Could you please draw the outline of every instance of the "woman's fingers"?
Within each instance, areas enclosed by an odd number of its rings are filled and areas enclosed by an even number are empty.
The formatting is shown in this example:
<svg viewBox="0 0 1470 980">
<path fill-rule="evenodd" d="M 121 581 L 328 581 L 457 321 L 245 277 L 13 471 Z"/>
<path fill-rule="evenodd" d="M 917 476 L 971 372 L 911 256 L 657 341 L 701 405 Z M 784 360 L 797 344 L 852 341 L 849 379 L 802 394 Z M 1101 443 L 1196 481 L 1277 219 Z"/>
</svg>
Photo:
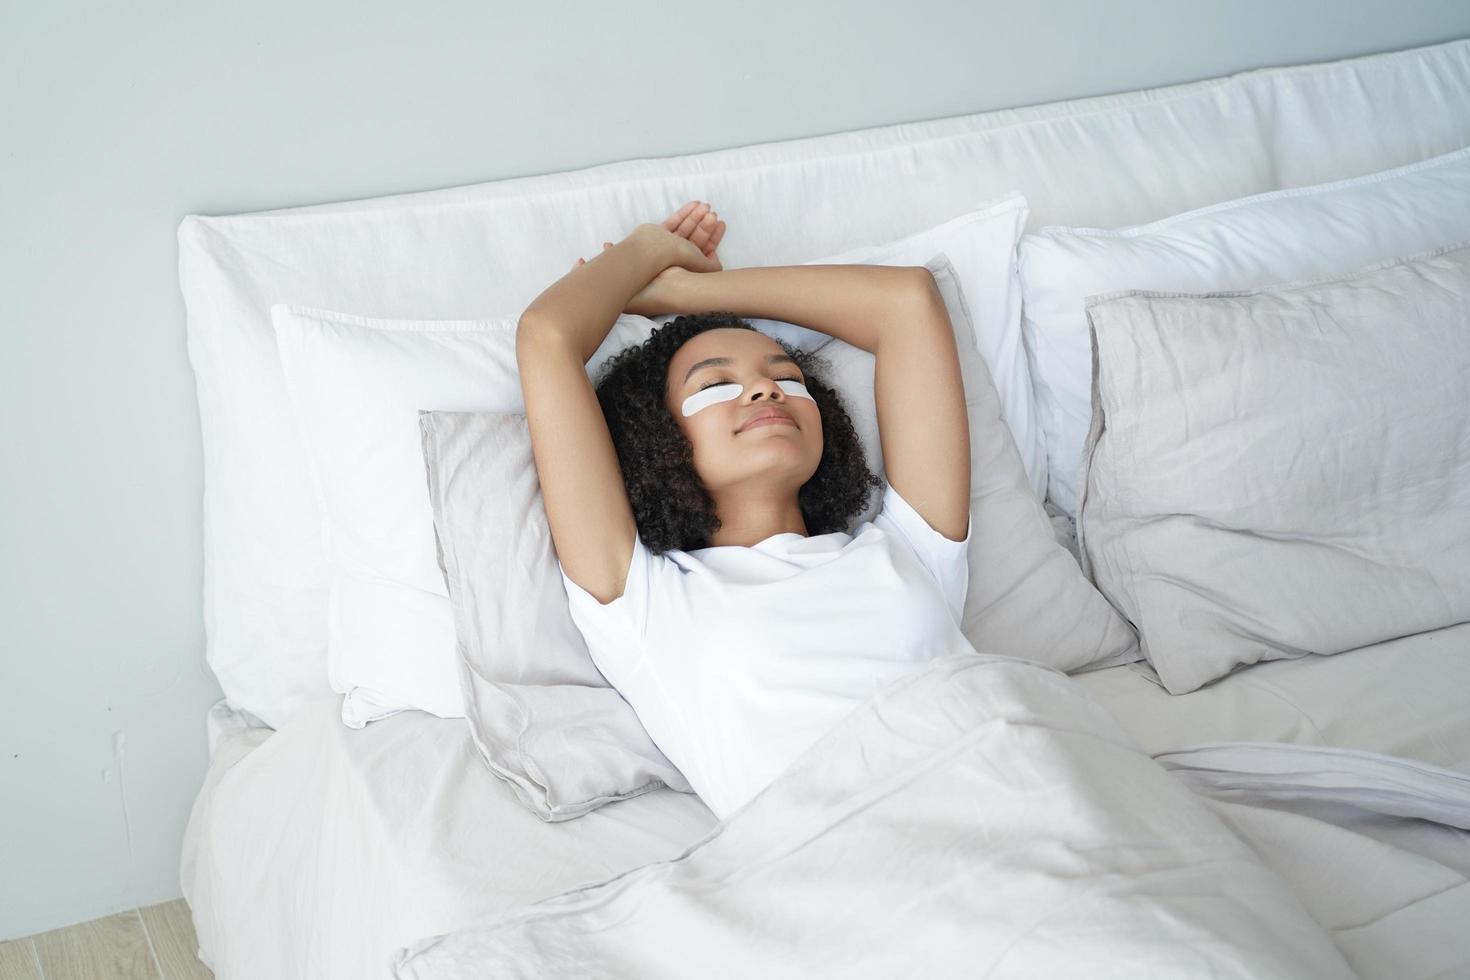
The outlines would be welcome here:
<svg viewBox="0 0 1470 980">
<path fill-rule="evenodd" d="M 713 255 L 723 237 L 726 228 L 726 224 L 723 220 L 719 220 L 710 235 L 708 240 L 702 249 L 706 255 Z"/>
<path fill-rule="evenodd" d="M 672 215 L 663 222 L 663 226 L 668 230 L 672 232 L 676 231 L 683 219 L 700 203 L 696 200 L 691 200 L 685 204 Z"/>
<path fill-rule="evenodd" d="M 707 255 L 712 255 L 723 237 L 726 225 L 718 217 L 718 213 L 706 202 L 694 200 L 686 203 L 662 223 L 666 229 L 689 240 Z"/>
<path fill-rule="evenodd" d="M 707 202 L 694 200 L 686 203 L 662 223 L 663 227 L 671 232 L 687 239 L 708 257 L 712 257 L 725 232 L 726 223 L 718 219 L 718 215 Z M 579 258 L 571 268 L 575 269 L 587 263 L 587 259 Z M 613 242 L 605 241 L 601 244 L 603 251 L 613 247 Z"/>
<path fill-rule="evenodd" d="M 717 213 L 711 210 L 703 215 L 693 232 L 688 236 L 691 242 L 702 251 L 707 251 L 709 247 L 708 243 L 719 224 Z"/>
<path fill-rule="evenodd" d="M 691 238 L 695 231 L 700 225 L 705 216 L 710 213 L 711 209 L 709 205 L 703 202 L 698 202 L 694 208 L 687 212 L 673 232 L 687 239 Z"/>
</svg>

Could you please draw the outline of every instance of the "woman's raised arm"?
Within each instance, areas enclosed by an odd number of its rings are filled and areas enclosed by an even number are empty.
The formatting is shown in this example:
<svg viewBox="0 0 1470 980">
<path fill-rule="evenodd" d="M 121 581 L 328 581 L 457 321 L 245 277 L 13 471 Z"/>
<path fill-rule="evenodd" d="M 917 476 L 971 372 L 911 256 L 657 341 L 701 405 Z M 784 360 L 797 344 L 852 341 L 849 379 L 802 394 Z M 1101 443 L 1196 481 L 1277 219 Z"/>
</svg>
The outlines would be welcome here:
<svg viewBox="0 0 1470 980">
<path fill-rule="evenodd" d="M 672 267 L 658 279 L 666 285 L 661 299 L 681 312 L 726 311 L 745 318 L 762 318 L 795 323 L 828 334 L 874 354 L 885 325 L 901 323 L 916 299 L 934 288 L 933 279 L 924 267 L 851 264 L 753 267 L 700 273 Z"/>
<path fill-rule="evenodd" d="M 516 337 L 516 356 L 537 473 L 555 551 L 569 579 L 606 605 L 622 595 L 638 532 L 607 423 L 586 370 L 586 362 L 600 346 L 627 302 L 661 272 L 676 262 L 718 269 L 718 261 L 700 251 L 689 239 L 658 225 L 640 225 L 629 237 L 589 262 L 580 264 L 546 290 L 521 314 Z"/>
<path fill-rule="evenodd" d="M 538 295 L 522 314 L 520 336 L 529 321 L 536 321 L 538 334 L 554 330 L 571 340 L 574 349 L 582 351 L 584 364 L 602 343 L 619 315 L 639 305 L 633 301 L 670 267 L 707 274 L 722 269 L 714 249 L 723 235 L 724 225 L 706 203 L 690 201 L 661 224 L 640 224 L 616 246 L 609 246 L 592 261 L 579 261 L 573 269 Z"/>
</svg>

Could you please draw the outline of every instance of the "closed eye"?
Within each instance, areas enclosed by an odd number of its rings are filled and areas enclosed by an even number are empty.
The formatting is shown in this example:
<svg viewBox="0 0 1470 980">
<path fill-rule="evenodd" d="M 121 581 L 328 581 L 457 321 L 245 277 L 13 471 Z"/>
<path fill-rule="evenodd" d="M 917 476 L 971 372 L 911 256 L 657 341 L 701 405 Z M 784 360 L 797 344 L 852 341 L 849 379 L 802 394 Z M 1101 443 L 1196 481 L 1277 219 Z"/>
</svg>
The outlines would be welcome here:
<svg viewBox="0 0 1470 980">
<path fill-rule="evenodd" d="M 714 386 L 725 384 L 735 384 L 735 382 L 727 381 L 713 381 L 702 385 L 696 390 L 701 391 Z M 803 378 L 797 377 L 791 377 L 789 378 L 782 378 L 777 380 L 791 381 L 804 384 Z"/>
</svg>

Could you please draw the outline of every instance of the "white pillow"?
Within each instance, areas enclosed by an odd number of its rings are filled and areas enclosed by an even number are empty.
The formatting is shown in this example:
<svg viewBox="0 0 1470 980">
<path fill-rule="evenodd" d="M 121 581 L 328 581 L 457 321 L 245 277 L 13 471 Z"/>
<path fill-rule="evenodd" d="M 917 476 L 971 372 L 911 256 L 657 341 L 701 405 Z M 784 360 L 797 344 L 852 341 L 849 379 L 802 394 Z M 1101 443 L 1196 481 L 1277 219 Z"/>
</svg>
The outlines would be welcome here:
<svg viewBox="0 0 1470 980">
<path fill-rule="evenodd" d="M 343 723 L 355 728 L 411 707 L 446 717 L 463 716 L 452 615 L 435 553 L 432 510 L 424 481 L 417 413 L 421 410 L 518 412 L 524 409 L 515 362 L 515 319 L 442 321 L 379 319 L 276 303 L 271 309 L 287 388 L 323 520 L 322 541 L 328 565 L 327 677 L 332 690 L 344 694 Z M 920 265 L 936 251 L 952 248 L 966 256 L 976 316 L 987 324 L 986 341 L 1010 374 L 1022 417 L 1030 397 L 1019 347 L 1019 287 L 1014 274 L 1014 247 L 1026 218 L 1024 198 L 1015 195 L 885 247 L 868 247 L 811 262 Z M 654 325 L 648 318 L 624 316 L 589 362 L 589 373 L 619 349 L 640 341 Z"/>
<path fill-rule="evenodd" d="M 1253 662 L 1341 652 L 1470 620 L 1470 242 L 1377 266 L 1344 279 L 1272 286 L 1258 291 L 1198 295 L 1139 292 L 1094 299 L 1088 307 L 1096 351 L 1095 420 L 1089 435 L 1079 530 L 1085 562 L 1100 587 L 1139 629 L 1145 655 L 1170 693 L 1180 695 Z"/>
<path fill-rule="evenodd" d="M 1002 424 L 1000 399 L 985 361 L 976 351 L 956 343 L 965 393 L 970 449 L 972 527 L 968 549 L 969 584 L 960 625 L 962 633 L 978 651 L 1032 660 L 1072 673 L 1134 662 L 1142 658 L 1134 632 L 1082 573 L 1076 559 L 1058 543 L 1039 497 L 1032 490 L 1009 429 Z M 842 396 L 871 469 L 886 480 L 874 393 L 875 355 L 836 339 L 816 352 L 833 367 L 828 380 Z M 903 243 L 881 257 L 896 264 L 925 264 L 937 283 L 957 336 L 984 313 L 970 303 L 956 270 L 942 252 L 924 263 L 916 260 L 914 243 Z M 854 523 L 872 520 L 882 503 L 877 494 Z"/>
<path fill-rule="evenodd" d="M 1075 517 L 1081 454 L 1091 415 L 1091 351 L 1083 300 L 1088 296 L 1135 289 L 1198 292 L 1252 288 L 1285 281 L 1347 274 L 1369 264 L 1459 241 L 1470 226 L 1470 152 L 1470 147 L 1408 166 L 1354 179 L 1248 197 L 1139 226 L 1114 230 L 1051 227 L 1023 238 L 1019 250 L 1024 299 L 1023 329 L 1048 460 L 1050 499 L 1070 517 Z"/>
<path fill-rule="evenodd" d="M 433 523 L 424 478 L 417 417 L 419 409 L 524 412 L 515 354 L 516 319 L 435 321 L 383 320 L 278 304 L 271 308 L 288 394 L 307 455 L 308 473 L 323 516 L 322 543 L 329 566 L 327 674 L 331 690 L 343 694 L 342 720 L 353 729 L 411 707 L 443 717 L 464 716 L 447 590 L 434 553 Z M 589 363 L 595 364 L 647 335 L 646 318 L 621 318 Z"/>
</svg>

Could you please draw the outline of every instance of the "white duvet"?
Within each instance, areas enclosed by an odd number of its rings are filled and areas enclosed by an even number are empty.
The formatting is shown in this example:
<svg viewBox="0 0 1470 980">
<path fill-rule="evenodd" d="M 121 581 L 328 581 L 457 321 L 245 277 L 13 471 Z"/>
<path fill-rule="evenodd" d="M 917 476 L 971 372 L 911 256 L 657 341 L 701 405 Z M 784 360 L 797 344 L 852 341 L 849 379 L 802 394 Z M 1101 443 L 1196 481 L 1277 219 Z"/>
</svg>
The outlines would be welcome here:
<svg viewBox="0 0 1470 980">
<path fill-rule="evenodd" d="M 1376 754 L 1231 742 L 1149 758 L 1080 684 L 1047 666 L 988 655 L 961 654 L 933 661 L 860 706 L 763 792 L 674 860 L 659 861 L 398 951 L 395 970 L 400 980 L 484 977 L 1250 977 L 1467 976 L 1470 965 L 1470 780 L 1451 772 Z"/>
</svg>

